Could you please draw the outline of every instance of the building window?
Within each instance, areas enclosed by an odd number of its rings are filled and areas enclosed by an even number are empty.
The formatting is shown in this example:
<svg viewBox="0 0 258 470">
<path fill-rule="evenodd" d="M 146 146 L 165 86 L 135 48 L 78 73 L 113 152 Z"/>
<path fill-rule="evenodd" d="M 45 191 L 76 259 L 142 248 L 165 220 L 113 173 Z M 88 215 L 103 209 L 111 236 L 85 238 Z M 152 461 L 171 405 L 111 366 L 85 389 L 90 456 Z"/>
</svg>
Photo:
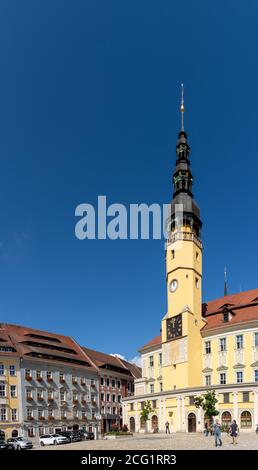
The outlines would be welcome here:
<svg viewBox="0 0 258 470">
<path fill-rule="evenodd" d="M 116 400 L 116 395 L 114 394 L 112 394 L 112 402 L 115 402 Z"/>
<path fill-rule="evenodd" d="M 163 365 L 162 364 L 162 353 L 159 353 L 159 366 Z"/>
<path fill-rule="evenodd" d="M 32 409 L 31 408 L 27 408 L 26 413 L 27 416 L 27 420 L 29 420 L 33 418 Z"/>
<path fill-rule="evenodd" d="M 211 375 L 206 375 L 205 378 L 205 384 L 206 386 L 210 386 L 211 384 Z"/>
<path fill-rule="evenodd" d="M 121 403 L 121 395 L 118 395 L 117 399 L 118 403 Z"/>
<path fill-rule="evenodd" d="M 110 395 L 108 392 L 106 396 L 106 401 L 109 402 L 110 400 Z"/>
<path fill-rule="evenodd" d="M 2 398 L 6 397 L 6 386 L 4 384 L 0 384 L 0 397 Z"/>
<path fill-rule="evenodd" d="M 196 261 L 199 262 L 199 252 L 196 252 Z"/>
<path fill-rule="evenodd" d="M 248 402 L 250 401 L 249 396 L 249 392 L 247 391 L 248 392 L 243 392 L 243 402 L 247 403 Z"/>
<path fill-rule="evenodd" d="M 104 384 L 104 377 L 101 377 L 100 382 L 103 387 Z"/>
<path fill-rule="evenodd" d="M 47 371 L 47 379 L 48 381 L 52 381 L 52 371 Z"/>
<path fill-rule="evenodd" d="M 64 383 L 65 381 L 65 377 L 63 372 L 60 372 L 59 375 L 59 379 L 60 383 Z"/>
<path fill-rule="evenodd" d="M 63 402 L 67 400 L 64 398 L 66 398 L 65 395 L 65 391 L 61 390 L 60 393 L 60 401 Z"/>
<path fill-rule="evenodd" d="M 194 396 L 189 396 L 189 405 L 194 405 Z"/>
<path fill-rule="evenodd" d="M 26 399 L 29 401 L 33 399 L 32 394 L 32 390 L 30 389 L 26 389 Z"/>
<path fill-rule="evenodd" d="M 223 315 L 223 319 L 224 323 L 230 322 L 229 321 L 229 313 L 228 312 L 224 312 Z"/>
<path fill-rule="evenodd" d="M 220 338 L 220 351 L 226 351 L 226 338 Z"/>
<path fill-rule="evenodd" d="M 238 371 L 236 374 L 237 383 L 243 383 L 243 373 L 242 371 Z"/>
<path fill-rule="evenodd" d="M 154 384 L 150 384 L 150 393 L 154 393 Z"/>
<path fill-rule="evenodd" d="M 37 381 L 41 381 L 42 379 L 42 371 L 41 370 L 37 370 L 36 373 L 36 377 Z"/>
<path fill-rule="evenodd" d="M 254 342 L 256 347 L 258 347 L 258 331 L 256 334 L 255 332 L 254 338 Z"/>
<path fill-rule="evenodd" d="M 153 400 L 152 403 L 152 408 L 155 409 L 157 408 L 157 400 Z"/>
<path fill-rule="evenodd" d="M 241 413 L 240 423 L 241 428 L 251 428 L 252 426 L 252 419 L 251 415 L 249 411 L 245 411 Z"/>
<path fill-rule="evenodd" d="M 220 384 L 222 385 L 226 384 L 226 373 L 221 373 L 220 376 Z"/>
<path fill-rule="evenodd" d="M 255 382 L 258 382 L 258 370 L 255 370 L 254 373 L 255 378 Z"/>
<path fill-rule="evenodd" d="M 107 387 L 109 387 L 110 383 L 110 379 L 108 378 L 107 377 L 106 382 Z"/>
<path fill-rule="evenodd" d="M 145 409 L 144 408 L 144 402 L 141 402 L 141 410 Z"/>
<path fill-rule="evenodd" d="M 228 393 L 224 393 L 223 396 L 223 402 L 226 403 L 230 403 L 230 394 Z"/>
<path fill-rule="evenodd" d="M 16 370 L 15 365 L 11 365 L 10 364 L 9 369 L 10 376 L 15 376 L 16 374 Z"/>
<path fill-rule="evenodd" d="M 104 401 L 104 393 L 101 393 L 101 401 Z"/>
<path fill-rule="evenodd" d="M 12 398 L 16 397 L 16 385 L 11 385 L 10 388 L 10 393 Z"/>
<path fill-rule="evenodd" d="M 7 411 L 5 407 L 1 407 L 0 410 L 0 421 L 6 421 L 7 419 Z"/>
<path fill-rule="evenodd" d="M 0 364 L 0 376 L 4 376 L 5 375 L 5 371 L 4 364 Z"/>
<path fill-rule="evenodd" d="M 11 412 L 11 417 L 12 421 L 18 421 L 18 416 L 17 409 L 12 409 Z"/>
<path fill-rule="evenodd" d="M 117 380 L 117 386 L 119 390 L 121 388 L 121 384 L 120 380 Z"/>
<path fill-rule="evenodd" d="M 196 277 L 195 280 L 195 286 L 198 290 L 200 286 L 200 284 L 199 279 Z"/>
<path fill-rule="evenodd" d="M 210 354 L 211 352 L 211 341 L 206 341 L 205 344 L 205 354 Z"/>
<path fill-rule="evenodd" d="M 130 403 L 130 411 L 134 411 L 134 403 Z"/>
<path fill-rule="evenodd" d="M 150 356 L 149 359 L 149 366 L 152 367 L 154 366 L 154 356 Z"/>
<path fill-rule="evenodd" d="M 33 427 L 29 427 L 28 430 L 28 436 L 29 438 L 33 438 L 34 436 L 34 428 Z"/>
<path fill-rule="evenodd" d="M 175 250 L 171 250 L 171 258 L 172 260 L 175 259 Z"/>
<path fill-rule="evenodd" d="M 160 392 L 163 392 L 163 384 L 161 381 L 159 385 L 160 385 Z"/>
<path fill-rule="evenodd" d="M 115 388 L 115 380 L 113 378 L 112 380 L 111 384 L 112 382 L 112 387 Z"/>
<path fill-rule="evenodd" d="M 236 338 L 236 348 L 239 349 L 243 349 L 243 335 L 237 335 Z"/>
<path fill-rule="evenodd" d="M 25 369 L 25 379 L 27 380 L 31 380 L 32 379 L 31 370 L 29 369 Z"/>
</svg>

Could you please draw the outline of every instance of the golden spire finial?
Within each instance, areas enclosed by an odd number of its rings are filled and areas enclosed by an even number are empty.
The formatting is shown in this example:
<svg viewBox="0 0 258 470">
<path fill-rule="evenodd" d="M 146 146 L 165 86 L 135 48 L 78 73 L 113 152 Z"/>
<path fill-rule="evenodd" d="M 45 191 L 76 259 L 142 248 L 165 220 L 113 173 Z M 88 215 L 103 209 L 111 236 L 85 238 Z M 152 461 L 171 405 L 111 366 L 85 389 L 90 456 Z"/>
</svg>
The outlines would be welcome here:
<svg viewBox="0 0 258 470">
<path fill-rule="evenodd" d="M 184 85 L 185 84 L 181 83 L 181 104 L 180 108 L 181 116 L 182 119 L 181 130 L 184 130 Z"/>
</svg>

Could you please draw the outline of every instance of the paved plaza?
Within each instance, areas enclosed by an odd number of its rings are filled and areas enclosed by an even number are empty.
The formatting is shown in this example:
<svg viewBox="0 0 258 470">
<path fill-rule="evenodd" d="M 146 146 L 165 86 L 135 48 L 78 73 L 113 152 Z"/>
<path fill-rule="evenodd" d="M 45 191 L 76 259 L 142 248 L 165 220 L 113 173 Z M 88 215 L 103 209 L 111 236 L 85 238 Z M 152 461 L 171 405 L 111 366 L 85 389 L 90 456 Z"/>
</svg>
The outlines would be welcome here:
<svg viewBox="0 0 258 470">
<path fill-rule="evenodd" d="M 63 445 L 55 446 L 49 446 L 41 448 L 43 450 L 125 450 L 210 450 L 214 450 L 214 436 L 205 437 L 202 433 L 176 433 L 171 435 L 159 434 L 151 435 L 153 434 L 136 434 L 132 437 L 107 440 L 86 441 Z M 227 435 L 222 435 L 223 446 L 216 449 L 219 453 L 220 449 L 227 450 L 258 450 L 258 435 L 253 432 L 251 433 L 243 433 L 237 438 L 238 444 L 234 446 L 231 443 L 231 438 Z"/>
</svg>

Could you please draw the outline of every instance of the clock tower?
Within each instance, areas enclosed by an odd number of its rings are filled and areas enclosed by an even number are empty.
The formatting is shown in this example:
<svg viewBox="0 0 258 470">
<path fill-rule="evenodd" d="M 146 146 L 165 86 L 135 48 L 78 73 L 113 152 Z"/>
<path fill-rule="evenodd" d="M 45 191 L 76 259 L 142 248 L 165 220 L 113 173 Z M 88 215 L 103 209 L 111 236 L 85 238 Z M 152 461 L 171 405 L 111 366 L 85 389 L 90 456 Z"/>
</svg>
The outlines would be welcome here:
<svg viewBox="0 0 258 470">
<path fill-rule="evenodd" d="M 162 371 L 164 391 L 201 385 L 202 381 L 201 363 L 202 345 L 201 330 L 205 323 L 202 317 L 202 251 L 200 210 L 193 197 L 192 188 L 193 179 L 190 164 L 190 149 L 184 127 L 184 107 L 183 84 L 182 86 L 182 99 L 180 108 L 182 120 L 181 128 L 176 149 L 176 165 L 173 177 L 173 194 L 168 221 L 168 237 L 166 247 L 166 273 L 168 310 L 162 321 L 162 350 L 163 364 Z"/>
</svg>

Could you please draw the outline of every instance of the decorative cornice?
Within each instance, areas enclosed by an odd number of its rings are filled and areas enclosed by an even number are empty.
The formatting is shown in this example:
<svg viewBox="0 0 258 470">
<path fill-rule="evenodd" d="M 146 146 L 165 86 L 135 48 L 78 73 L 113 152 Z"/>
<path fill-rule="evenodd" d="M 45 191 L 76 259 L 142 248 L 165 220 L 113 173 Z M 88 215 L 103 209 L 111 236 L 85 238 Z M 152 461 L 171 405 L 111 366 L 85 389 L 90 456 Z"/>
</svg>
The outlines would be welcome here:
<svg viewBox="0 0 258 470">
<path fill-rule="evenodd" d="M 244 364 L 238 363 L 232 367 L 234 368 L 232 369 L 242 369 L 246 367 Z"/>
<path fill-rule="evenodd" d="M 201 371 L 204 373 L 212 373 L 213 371 L 213 369 L 207 367 Z"/>
<path fill-rule="evenodd" d="M 223 366 L 218 367 L 217 370 L 218 371 L 224 371 L 228 370 L 228 367 L 221 365 Z"/>
</svg>

